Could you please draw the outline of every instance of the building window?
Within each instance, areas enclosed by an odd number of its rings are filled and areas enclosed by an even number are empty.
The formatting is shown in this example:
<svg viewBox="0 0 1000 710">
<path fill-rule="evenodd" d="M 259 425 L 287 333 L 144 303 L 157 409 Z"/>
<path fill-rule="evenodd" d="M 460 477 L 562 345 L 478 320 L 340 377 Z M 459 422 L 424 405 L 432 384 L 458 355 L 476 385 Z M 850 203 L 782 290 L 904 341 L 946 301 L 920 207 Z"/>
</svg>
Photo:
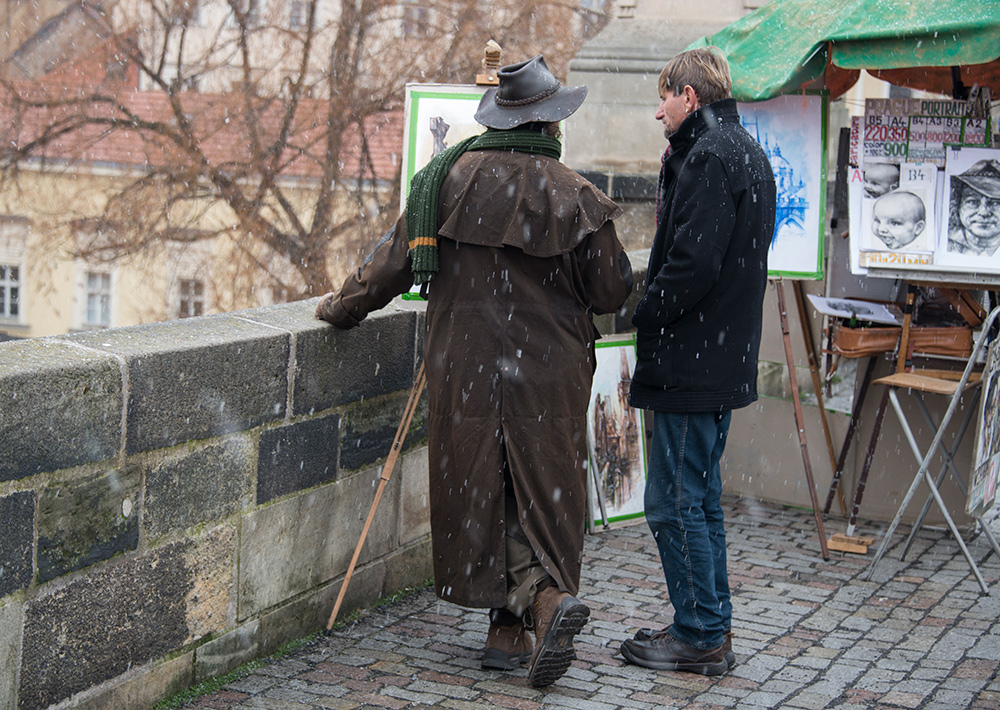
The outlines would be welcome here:
<svg viewBox="0 0 1000 710">
<path fill-rule="evenodd" d="M 200 88 L 200 77 L 196 76 L 186 76 L 181 82 L 181 87 L 183 91 L 199 92 Z"/>
<path fill-rule="evenodd" d="M 19 266 L 5 265 L 0 264 L 0 318 L 8 318 L 17 319 L 20 312 L 20 289 Z"/>
<path fill-rule="evenodd" d="M 175 5 L 173 9 L 173 14 L 171 18 L 174 24 L 181 25 L 185 25 L 190 27 L 201 26 L 202 22 L 201 9 L 201 4 L 200 0 L 180 0 Z"/>
<path fill-rule="evenodd" d="M 581 0 L 580 5 L 581 31 L 583 37 L 590 37 L 597 33 L 602 26 L 602 20 L 605 15 L 605 8 L 607 4 L 607 0 Z"/>
<path fill-rule="evenodd" d="M 27 258 L 27 239 L 30 232 L 30 222 L 26 219 L 12 215 L 0 214 L 0 319 L 6 326 L 23 325 L 26 314 L 25 306 L 27 295 L 25 281 Z"/>
<path fill-rule="evenodd" d="M 109 327 L 111 323 L 111 275 L 107 273 L 87 272 L 86 277 L 86 310 L 84 324 L 88 326 Z"/>
<path fill-rule="evenodd" d="M 305 27 L 306 19 L 304 3 L 300 0 L 291 0 L 289 7 L 289 29 L 301 29 Z"/>
<path fill-rule="evenodd" d="M 185 75 L 179 75 L 177 64 L 164 64 L 161 75 L 169 84 L 174 85 L 182 91 L 189 91 L 198 92 L 200 89 L 200 82 L 201 76 L 193 65 L 188 65 L 184 67 Z"/>
<path fill-rule="evenodd" d="M 239 10 L 231 9 L 228 18 L 228 22 L 231 27 L 238 27 L 240 24 L 237 12 L 244 15 L 246 27 L 251 28 L 256 27 L 259 23 L 259 0 L 239 0 L 235 5 Z"/>
<path fill-rule="evenodd" d="M 181 280 L 180 285 L 179 318 L 184 318 L 203 315 L 204 311 L 204 284 L 201 280 Z"/>
<path fill-rule="evenodd" d="M 420 5 L 418 0 L 407 0 L 402 7 L 402 34 L 406 37 L 426 37 L 430 32 L 430 11 L 428 7 Z"/>
</svg>

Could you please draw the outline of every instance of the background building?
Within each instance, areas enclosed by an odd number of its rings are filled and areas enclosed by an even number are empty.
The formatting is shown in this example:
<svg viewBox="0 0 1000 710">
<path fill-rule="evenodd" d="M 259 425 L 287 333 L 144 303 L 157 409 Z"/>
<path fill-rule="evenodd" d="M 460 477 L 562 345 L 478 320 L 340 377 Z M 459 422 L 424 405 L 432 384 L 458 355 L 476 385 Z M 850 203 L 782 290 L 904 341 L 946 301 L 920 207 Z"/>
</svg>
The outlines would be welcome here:
<svg viewBox="0 0 1000 710">
<path fill-rule="evenodd" d="M 385 0 L 355 5 L 328 0 L 278 1 L 178 0 L 166 3 L 149 0 L 72 1 L 5 5 L 0 22 L 14 40 L 0 63 L 0 267 L 0 333 L 28 337 L 131 324 L 265 305 L 322 294 L 338 285 L 363 252 L 398 216 L 403 89 L 407 82 L 469 83 L 480 71 L 484 44 L 493 37 L 509 62 L 544 51 L 551 68 L 563 74 L 572 54 L 605 20 L 602 3 L 588 0 L 575 4 L 513 0 L 487 6 L 467 0 L 439 3 Z"/>
</svg>

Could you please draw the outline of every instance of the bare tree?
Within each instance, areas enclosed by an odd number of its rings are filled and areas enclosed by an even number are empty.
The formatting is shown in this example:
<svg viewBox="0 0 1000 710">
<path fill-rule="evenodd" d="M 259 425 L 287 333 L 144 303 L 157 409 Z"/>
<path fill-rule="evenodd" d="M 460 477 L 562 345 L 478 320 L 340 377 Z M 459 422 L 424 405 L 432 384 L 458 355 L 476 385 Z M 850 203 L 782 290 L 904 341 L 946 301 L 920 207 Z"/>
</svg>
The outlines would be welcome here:
<svg viewBox="0 0 1000 710">
<path fill-rule="evenodd" d="M 408 81 L 468 83 L 479 69 L 483 45 L 492 37 L 503 47 L 505 62 L 544 53 L 554 71 L 561 74 L 585 37 L 570 31 L 582 9 L 556 0 L 512 0 L 497 4 L 471 0 L 300 0 L 120 0 L 115 3 L 87 3 L 104 13 L 110 35 L 88 55 L 34 80 L 6 79 L 0 85 L 0 171 L 9 188 L 60 166 L 106 160 L 119 168 L 87 215 L 63 207 L 51 213 L 90 227 L 76 230 L 69 251 L 75 256 L 111 261 L 162 252 L 169 245 L 216 239 L 228 245 L 217 275 L 225 279 L 230 296 L 223 308 L 256 305 L 252 290 L 267 286 L 291 300 L 329 291 L 364 245 L 397 217 L 403 89 Z"/>
</svg>

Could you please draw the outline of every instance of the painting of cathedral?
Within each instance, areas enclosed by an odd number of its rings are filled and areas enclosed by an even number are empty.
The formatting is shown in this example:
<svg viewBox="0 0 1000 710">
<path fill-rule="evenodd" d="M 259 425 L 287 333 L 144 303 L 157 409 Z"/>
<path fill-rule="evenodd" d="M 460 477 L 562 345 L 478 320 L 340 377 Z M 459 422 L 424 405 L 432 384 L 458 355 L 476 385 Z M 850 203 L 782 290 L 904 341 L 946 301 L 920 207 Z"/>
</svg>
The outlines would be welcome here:
<svg viewBox="0 0 1000 710">
<path fill-rule="evenodd" d="M 825 194 L 822 188 L 825 171 L 825 153 L 826 114 L 825 97 L 812 94 L 779 97 L 763 102 L 739 104 L 739 110 L 743 126 L 762 146 L 771 164 L 777 188 L 776 223 L 768 255 L 768 273 L 773 277 L 822 279 L 824 241 L 823 218 Z"/>
</svg>

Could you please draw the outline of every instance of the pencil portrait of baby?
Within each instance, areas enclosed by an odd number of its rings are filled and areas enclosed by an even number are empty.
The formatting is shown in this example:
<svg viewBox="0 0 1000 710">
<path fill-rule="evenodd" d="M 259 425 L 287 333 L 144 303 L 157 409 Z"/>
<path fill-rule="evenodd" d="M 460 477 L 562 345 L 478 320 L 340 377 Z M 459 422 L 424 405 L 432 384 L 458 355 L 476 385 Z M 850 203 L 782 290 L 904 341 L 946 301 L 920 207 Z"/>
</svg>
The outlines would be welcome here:
<svg viewBox="0 0 1000 710">
<path fill-rule="evenodd" d="M 890 250 L 901 250 L 913 243 L 924 232 L 926 225 L 926 209 L 923 201 L 918 195 L 906 190 L 895 190 L 884 194 L 875 201 L 872 212 L 871 232 Z M 912 249 L 919 249 L 924 246 L 922 239 L 919 244 L 914 244 Z"/>
<path fill-rule="evenodd" d="M 865 166 L 863 173 L 863 185 L 865 197 L 877 198 L 892 190 L 898 188 L 900 183 L 900 165 L 888 163 L 875 163 Z"/>
</svg>

